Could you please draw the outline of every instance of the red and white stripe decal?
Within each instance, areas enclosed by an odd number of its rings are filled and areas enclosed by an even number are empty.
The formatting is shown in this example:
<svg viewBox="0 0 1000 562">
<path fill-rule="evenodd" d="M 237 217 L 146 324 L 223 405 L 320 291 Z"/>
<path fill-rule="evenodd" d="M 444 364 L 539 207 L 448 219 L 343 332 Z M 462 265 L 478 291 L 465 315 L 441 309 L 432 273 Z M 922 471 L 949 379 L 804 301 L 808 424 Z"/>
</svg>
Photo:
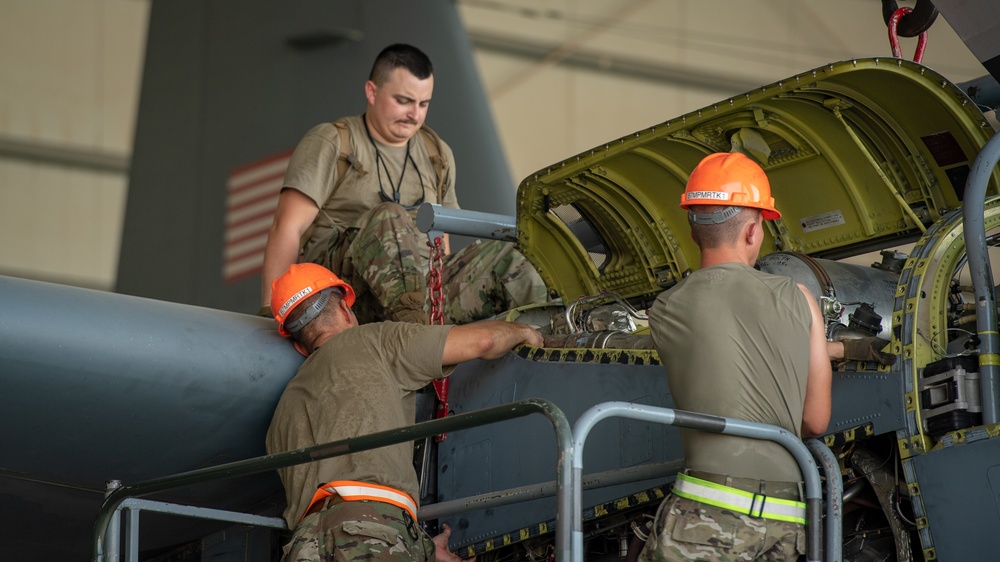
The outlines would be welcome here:
<svg viewBox="0 0 1000 562">
<path fill-rule="evenodd" d="M 224 236 L 222 277 L 226 283 L 234 283 L 260 272 L 269 228 L 272 222 L 284 176 L 292 151 L 288 150 L 232 170 L 228 177 Z"/>
</svg>

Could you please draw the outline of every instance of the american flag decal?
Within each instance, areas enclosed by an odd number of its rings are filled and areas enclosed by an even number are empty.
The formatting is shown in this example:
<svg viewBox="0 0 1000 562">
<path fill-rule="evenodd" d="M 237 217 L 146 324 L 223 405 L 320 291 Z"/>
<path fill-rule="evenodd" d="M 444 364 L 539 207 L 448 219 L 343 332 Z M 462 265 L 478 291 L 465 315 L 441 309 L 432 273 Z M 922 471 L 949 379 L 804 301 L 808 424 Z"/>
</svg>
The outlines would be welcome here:
<svg viewBox="0 0 1000 562">
<path fill-rule="evenodd" d="M 260 272 L 269 228 L 272 222 L 284 176 L 292 151 L 288 150 L 231 170 L 228 177 L 224 235 L 222 276 L 226 283 L 234 283 Z"/>
</svg>

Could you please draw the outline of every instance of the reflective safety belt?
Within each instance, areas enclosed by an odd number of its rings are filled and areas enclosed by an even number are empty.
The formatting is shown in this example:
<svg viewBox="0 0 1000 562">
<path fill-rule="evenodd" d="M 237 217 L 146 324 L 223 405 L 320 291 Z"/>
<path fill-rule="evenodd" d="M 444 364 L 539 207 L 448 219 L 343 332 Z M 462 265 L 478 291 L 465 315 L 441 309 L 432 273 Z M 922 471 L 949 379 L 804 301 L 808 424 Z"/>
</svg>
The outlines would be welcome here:
<svg viewBox="0 0 1000 562">
<path fill-rule="evenodd" d="M 408 494 L 390 487 L 358 481 L 343 480 L 328 482 L 319 488 L 303 513 L 308 513 L 314 504 L 330 496 L 336 495 L 346 501 L 373 501 L 390 504 L 400 508 L 408 512 L 415 522 L 417 518 L 416 513 L 417 507 L 414 501 Z"/>
<path fill-rule="evenodd" d="M 717 507 L 734 511 L 751 517 L 806 524 L 806 504 L 802 502 L 771 497 L 762 494 L 750 492 L 679 473 L 672 492 L 681 497 Z"/>
</svg>

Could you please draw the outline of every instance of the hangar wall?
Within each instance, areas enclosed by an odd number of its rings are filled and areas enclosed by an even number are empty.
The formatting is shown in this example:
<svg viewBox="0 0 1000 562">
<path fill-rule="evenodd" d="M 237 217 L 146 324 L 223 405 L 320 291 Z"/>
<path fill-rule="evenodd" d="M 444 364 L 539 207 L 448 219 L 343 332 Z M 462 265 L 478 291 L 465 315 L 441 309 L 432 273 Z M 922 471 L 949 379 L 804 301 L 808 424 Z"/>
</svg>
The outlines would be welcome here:
<svg viewBox="0 0 1000 562">
<path fill-rule="evenodd" d="M 144 49 L 148 2 L 132 0 L 3 0 L 0 4 L 0 274 L 44 280 L 98 289 L 110 289 L 117 268 L 119 241 L 128 179 L 127 175 Z"/>
<path fill-rule="evenodd" d="M 455 2 L 468 32 L 513 178 L 519 179 L 548 164 L 612 139 L 752 88 L 832 61 L 859 56 L 890 55 L 878 3 L 867 0 L 844 0 L 837 3 L 707 0 L 517 0 L 497 1 L 463 0 Z M 0 274 L 110 290 L 115 280 L 150 0 L 1 0 L 0 5 Z M 959 83 L 986 73 L 941 17 L 931 29 L 925 63 Z M 904 55 L 912 54 L 915 40 L 903 39 Z"/>
</svg>

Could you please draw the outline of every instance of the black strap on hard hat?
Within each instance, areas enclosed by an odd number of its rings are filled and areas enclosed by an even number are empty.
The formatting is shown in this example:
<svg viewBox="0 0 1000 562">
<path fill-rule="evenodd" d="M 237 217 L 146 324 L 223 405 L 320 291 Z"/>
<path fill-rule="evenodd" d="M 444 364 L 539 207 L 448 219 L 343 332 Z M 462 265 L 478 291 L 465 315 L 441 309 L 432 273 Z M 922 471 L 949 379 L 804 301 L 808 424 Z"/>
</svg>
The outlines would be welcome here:
<svg viewBox="0 0 1000 562">
<path fill-rule="evenodd" d="M 739 214 L 742 208 L 737 206 L 728 206 L 720 210 L 709 213 L 698 213 L 689 210 L 688 213 L 689 220 L 693 223 L 703 225 L 714 225 L 721 224 L 729 220 Z"/>
<path fill-rule="evenodd" d="M 285 328 L 289 333 L 295 334 L 317 317 L 329 301 L 331 294 L 337 288 L 329 287 L 320 292 L 315 301 L 302 312 L 302 313 L 294 322 L 286 323 Z"/>
</svg>

